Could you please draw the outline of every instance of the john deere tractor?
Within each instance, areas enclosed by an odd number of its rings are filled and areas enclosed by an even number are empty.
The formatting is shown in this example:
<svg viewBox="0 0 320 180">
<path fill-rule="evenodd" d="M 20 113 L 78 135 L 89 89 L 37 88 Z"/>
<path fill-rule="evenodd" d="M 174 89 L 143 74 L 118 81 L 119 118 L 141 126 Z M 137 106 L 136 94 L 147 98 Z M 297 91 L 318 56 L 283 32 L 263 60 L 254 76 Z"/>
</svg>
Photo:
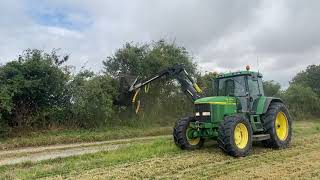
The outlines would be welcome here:
<svg viewBox="0 0 320 180">
<path fill-rule="evenodd" d="M 217 75 L 213 80 L 214 88 L 214 96 L 210 97 L 201 97 L 201 90 L 188 74 L 182 66 L 174 66 L 158 73 L 154 76 L 143 80 L 136 79 L 128 88 L 126 92 L 126 97 L 131 97 L 132 103 L 135 103 L 135 99 L 140 88 L 163 76 L 175 78 L 181 85 L 182 91 L 189 95 L 193 101 L 194 105 L 194 116 L 179 119 L 176 123 L 173 132 L 173 138 L 176 145 L 182 149 L 197 149 L 202 147 L 206 139 L 212 139 L 217 140 L 218 146 L 226 153 L 235 157 L 240 157 L 248 155 L 252 148 L 252 141 L 260 141 L 267 147 L 279 149 L 288 147 L 291 140 L 292 132 L 292 122 L 287 107 L 281 99 L 272 97 L 265 97 L 262 82 L 262 75 L 258 72 L 250 71 L 248 66 L 246 71 L 242 71 L 222 74 Z"/>
</svg>

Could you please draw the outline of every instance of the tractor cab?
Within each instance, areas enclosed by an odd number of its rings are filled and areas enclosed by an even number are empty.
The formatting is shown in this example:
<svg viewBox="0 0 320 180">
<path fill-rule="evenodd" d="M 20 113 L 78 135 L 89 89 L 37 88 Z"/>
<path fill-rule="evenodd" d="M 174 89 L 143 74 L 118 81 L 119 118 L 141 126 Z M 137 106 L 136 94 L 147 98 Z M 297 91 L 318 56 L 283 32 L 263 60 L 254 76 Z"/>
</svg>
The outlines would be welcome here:
<svg viewBox="0 0 320 180">
<path fill-rule="evenodd" d="M 238 112 L 250 112 L 254 111 L 254 107 L 260 97 L 264 96 L 264 93 L 262 81 L 262 76 L 259 72 L 245 71 L 238 72 L 230 73 L 218 75 L 214 82 L 214 96 L 223 96 L 234 97 L 236 101 L 237 107 Z"/>
</svg>

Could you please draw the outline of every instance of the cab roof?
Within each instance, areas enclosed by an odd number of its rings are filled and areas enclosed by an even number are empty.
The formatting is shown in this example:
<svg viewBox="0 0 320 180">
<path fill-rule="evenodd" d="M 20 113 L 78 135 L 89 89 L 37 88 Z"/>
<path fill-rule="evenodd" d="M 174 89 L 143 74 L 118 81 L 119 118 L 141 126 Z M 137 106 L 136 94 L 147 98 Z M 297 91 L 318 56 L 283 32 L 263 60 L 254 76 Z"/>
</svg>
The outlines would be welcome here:
<svg viewBox="0 0 320 180">
<path fill-rule="evenodd" d="M 238 76 L 245 76 L 243 75 L 256 76 L 262 78 L 262 74 L 258 72 L 250 71 L 236 71 L 238 72 L 223 73 L 218 75 L 217 77 L 218 79 L 223 78 L 233 77 Z"/>
</svg>

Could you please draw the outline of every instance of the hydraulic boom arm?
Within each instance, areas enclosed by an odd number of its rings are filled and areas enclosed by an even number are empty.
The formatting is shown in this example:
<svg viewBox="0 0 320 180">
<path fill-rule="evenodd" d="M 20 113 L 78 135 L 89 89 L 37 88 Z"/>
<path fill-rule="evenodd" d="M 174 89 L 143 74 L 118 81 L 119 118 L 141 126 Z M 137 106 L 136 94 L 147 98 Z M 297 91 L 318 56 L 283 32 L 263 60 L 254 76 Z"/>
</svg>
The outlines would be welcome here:
<svg viewBox="0 0 320 180">
<path fill-rule="evenodd" d="M 174 78 L 178 81 L 181 86 L 182 91 L 192 98 L 193 102 L 194 101 L 200 98 L 200 94 L 202 91 L 199 87 L 189 75 L 185 69 L 180 65 L 175 65 L 175 66 L 167 68 L 167 69 L 161 71 L 155 75 L 146 79 L 146 80 L 138 82 L 138 78 L 134 81 L 129 90 L 131 92 L 136 90 L 162 77 L 170 77 Z"/>
<path fill-rule="evenodd" d="M 176 79 L 181 86 L 182 91 L 188 95 L 194 101 L 200 98 L 200 94 L 202 91 L 199 87 L 189 75 L 182 65 L 176 65 L 171 67 L 170 67 L 159 72 L 153 76 L 150 77 L 145 79 L 139 79 L 139 77 L 136 78 L 133 82 L 134 83 L 128 83 L 124 77 L 120 83 L 120 87 L 124 87 L 125 88 L 120 88 L 120 93 L 119 97 L 115 100 L 114 99 L 114 104 L 123 106 L 127 106 L 135 102 L 136 97 L 139 92 L 140 88 L 145 86 L 163 77 L 172 78 Z"/>
</svg>

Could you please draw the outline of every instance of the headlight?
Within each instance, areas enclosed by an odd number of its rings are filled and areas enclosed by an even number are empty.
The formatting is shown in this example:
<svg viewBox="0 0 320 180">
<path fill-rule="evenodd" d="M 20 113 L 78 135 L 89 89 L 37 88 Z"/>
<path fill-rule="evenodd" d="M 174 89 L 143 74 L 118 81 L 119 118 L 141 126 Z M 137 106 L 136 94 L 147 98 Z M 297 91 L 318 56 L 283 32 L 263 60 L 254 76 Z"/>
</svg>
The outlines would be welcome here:
<svg viewBox="0 0 320 180">
<path fill-rule="evenodd" d="M 212 114 L 209 112 L 202 112 L 202 115 L 205 116 L 210 116 Z"/>
<path fill-rule="evenodd" d="M 200 116 L 200 113 L 198 112 L 196 112 L 195 116 Z"/>
</svg>

